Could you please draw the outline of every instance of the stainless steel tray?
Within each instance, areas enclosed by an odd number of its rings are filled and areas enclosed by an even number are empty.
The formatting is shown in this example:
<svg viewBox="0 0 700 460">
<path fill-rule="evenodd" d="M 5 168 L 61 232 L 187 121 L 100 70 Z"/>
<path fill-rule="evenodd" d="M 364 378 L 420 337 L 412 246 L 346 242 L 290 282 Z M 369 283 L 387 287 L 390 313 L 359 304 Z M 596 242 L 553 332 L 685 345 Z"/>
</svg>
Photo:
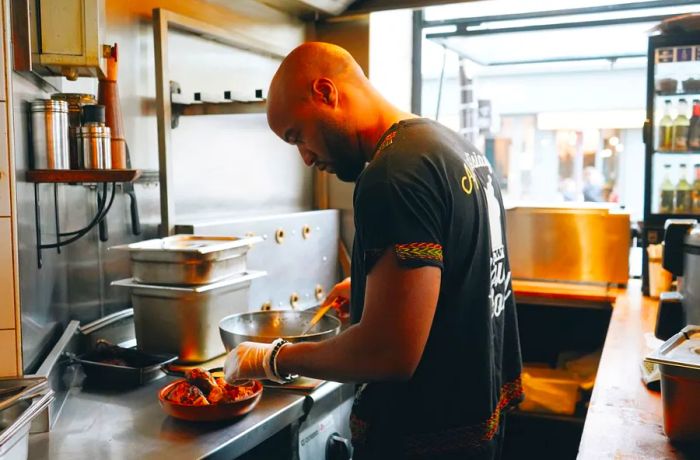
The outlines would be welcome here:
<svg viewBox="0 0 700 460">
<path fill-rule="evenodd" d="M 45 392 L 49 390 L 48 380 L 43 377 L 14 377 L 10 378 L 0 378 L 0 411 L 16 403 L 17 401 L 24 400 Z"/>
<path fill-rule="evenodd" d="M 161 286 L 140 284 L 131 279 L 115 281 L 113 285 L 131 288 L 131 295 L 134 312 L 134 322 L 138 349 L 150 353 L 172 353 L 178 355 L 181 362 L 203 362 L 226 352 L 219 336 L 218 325 L 220 320 L 229 315 L 248 311 L 249 305 L 248 293 L 251 281 L 267 274 L 261 271 L 250 271 L 245 274 L 224 281 L 203 286 Z"/>
<path fill-rule="evenodd" d="M 247 271 L 246 255 L 252 245 L 262 241 L 262 237 L 245 237 L 247 238 L 185 235 L 176 235 L 171 237 L 150 240 L 111 248 L 130 251 L 133 278 L 139 283 L 169 285 L 199 285 L 217 282 Z"/>
<path fill-rule="evenodd" d="M 53 391 L 48 389 L 45 394 L 39 396 L 35 395 L 33 399 L 20 400 L 16 401 L 11 405 L 0 410 L 0 458 L 6 458 L 10 459 L 27 457 L 28 438 L 30 429 L 31 422 L 43 411 L 48 408 L 53 399 Z"/>
<path fill-rule="evenodd" d="M 676 372 L 695 377 L 696 379 L 700 378 L 700 326 L 696 325 L 689 325 L 669 339 L 658 349 L 649 355 L 645 360 L 662 365 L 662 372 L 667 372 L 673 368 Z"/>
</svg>

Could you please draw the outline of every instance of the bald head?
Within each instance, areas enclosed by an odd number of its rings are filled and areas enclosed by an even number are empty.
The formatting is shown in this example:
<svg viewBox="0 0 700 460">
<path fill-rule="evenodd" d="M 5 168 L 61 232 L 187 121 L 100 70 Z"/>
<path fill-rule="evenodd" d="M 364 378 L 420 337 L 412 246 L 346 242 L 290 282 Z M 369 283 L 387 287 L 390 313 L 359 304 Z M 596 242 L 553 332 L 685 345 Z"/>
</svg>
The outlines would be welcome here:
<svg viewBox="0 0 700 460">
<path fill-rule="evenodd" d="M 279 98 L 284 96 L 292 91 L 298 96 L 302 96 L 303 89 L 308 88 L 310 83 L 316 79 L 323 78 L 346 81 L 350 80 L 357 81 L 366 80 L 361 68 L 350 54 L 344 49 L 336 45 L 320 42 L 308 42 L 297 47 L 284 59 L 273 78 L 268 93 L 268 105 L 274 107 Z"/>
<path fill-rule="evenodd" d="M 268 92 L 267 117 L 270 128 L 287 143 L 297 146 L 304 163 L 335 174 L 342 180 L 353 181 L 359 175 L 390 119 L 395 119 L 395 109 L 374 90 L 358 64 L 345 49 L 329 43 L 309 42 L 296 47 L 283 61 L 273 78 Z"/>
<path fill-rule="evenodd" d="M 313 94 L 313 82 L 323 78 L 331 81 L 337 86 L 342 83 L 350 83 L 355 85 L 368 83 L 361 68 L 350 54 L 344 49 L 336 45 L 320 42 L 308 42 L 297 47 L 284 59 L 273 78 L 268 93 L 268 122 L 276 133 L 275 126 L 280 114 L 286 113 L 309 101 Z"/>
</svg>

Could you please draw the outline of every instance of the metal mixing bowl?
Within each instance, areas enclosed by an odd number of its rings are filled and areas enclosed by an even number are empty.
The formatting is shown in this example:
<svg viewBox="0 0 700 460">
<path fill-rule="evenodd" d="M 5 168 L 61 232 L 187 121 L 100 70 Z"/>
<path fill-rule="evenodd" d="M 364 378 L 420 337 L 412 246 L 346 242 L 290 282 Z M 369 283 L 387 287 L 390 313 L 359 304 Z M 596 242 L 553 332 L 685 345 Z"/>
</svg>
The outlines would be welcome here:
<svg viewBox="0 0 700 460">
<path fill-rule="evenodd" d="M 315 341 L 325 340 L 338 334 L 342 325 L 338 318 L 328 315 L 324 316 L 311 330 L 307 335 L 301 336 L 302 332 L 309 323 L 314 315 L 315 311 L 276 311 L 272 310 L 230 315 L 222 319 L 219 324 L 220 335 L 227 352 L 245 341 L 249 341 L 269 343 L 278 338 L 282 338 L 290 342 Z"/>
</svg>

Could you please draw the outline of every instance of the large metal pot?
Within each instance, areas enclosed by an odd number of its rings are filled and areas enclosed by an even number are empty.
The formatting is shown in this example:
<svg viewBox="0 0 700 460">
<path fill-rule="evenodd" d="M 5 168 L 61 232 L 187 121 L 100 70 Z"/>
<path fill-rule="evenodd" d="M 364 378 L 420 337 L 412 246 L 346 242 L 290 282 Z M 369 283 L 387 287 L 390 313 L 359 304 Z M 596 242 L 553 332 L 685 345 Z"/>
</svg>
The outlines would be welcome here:
<svg viewBox="0 0 700 460">
<path fill-rule="evenodd" d="M 682 292 L 686 324 L 700 325 L 700 225 L 696 224 L 687 235 L 684 240 L 684 268 L 682 288 Z"/>
<path fill-rule="evenodd" d="M 328 315 L 324 316 L 309 333 L 303 336 L 301 334 L 314 315 L 314 311 L 276 311 L 272 310 L 230 315 L 221 320 L 219 324 L 220 335 L 227 352 L 231 350 L 244 341 L 249 341 L 269 343 L 278 338 L 282 338 L 290 342 L 315 341 L 322 341 L 338 334 L 342 325 L 338 318 Z"/>
</svg>

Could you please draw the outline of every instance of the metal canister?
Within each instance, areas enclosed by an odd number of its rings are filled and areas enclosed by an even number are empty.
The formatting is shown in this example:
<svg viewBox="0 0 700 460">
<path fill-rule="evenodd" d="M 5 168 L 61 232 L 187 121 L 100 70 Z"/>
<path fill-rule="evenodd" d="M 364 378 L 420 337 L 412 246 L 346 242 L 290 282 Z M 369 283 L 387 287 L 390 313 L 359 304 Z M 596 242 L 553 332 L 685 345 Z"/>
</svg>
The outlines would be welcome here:
<svg viewBox="0 0 700 460">
<path fill-rule="evenodd" d="M 85 169 L 111 169 L 111 155 L 110 128 L 100 123 L 89 123 L 79 128 L 77 140 L 79 154 L 82 159 L 82 164 Z"/>
<path fill-rule="evenodd" d="M 83 168 L 82 159 L 79 155 L 77 143 L 78 130 L 82 124 L 81 121 L 83 106 L 90 105 L 95 105 L 97 102 L 95 96 L 91 94 L 77 93 L 57 93 L 52 95 L 53 100 L 67 101 L 68 106 L 69 143 L 70 169 L 79 169 Z"/>
<path fill-rule="evenodd" d="M 45 99 L 41 99 L 31 102 L 33 169 L 69 169 L 70 165 L 69 158 L 68 127 L 68 105 L 65 101 Z"/>
</svg>

